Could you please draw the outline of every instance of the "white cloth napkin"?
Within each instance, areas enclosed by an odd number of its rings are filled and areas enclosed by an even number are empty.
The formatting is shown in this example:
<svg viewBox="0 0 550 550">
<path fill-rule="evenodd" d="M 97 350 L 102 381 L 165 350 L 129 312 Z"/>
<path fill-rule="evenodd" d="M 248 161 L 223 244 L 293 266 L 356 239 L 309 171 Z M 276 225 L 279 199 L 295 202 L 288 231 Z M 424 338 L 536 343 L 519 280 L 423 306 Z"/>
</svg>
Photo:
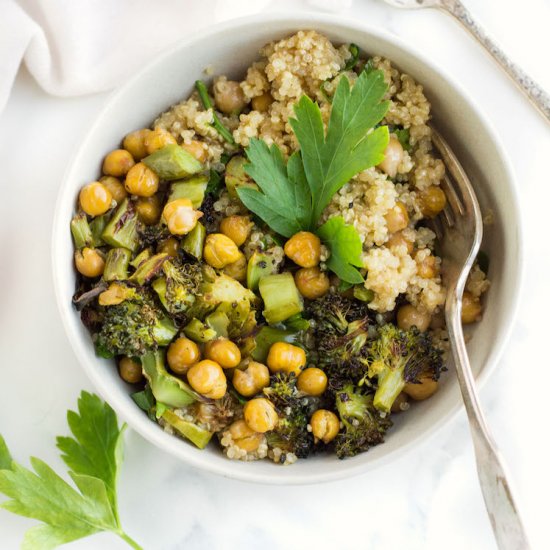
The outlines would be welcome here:
<svg viewBox="0 0 550 550">
<path fill-rule="evenodd" d="M 160 51 L 190 33 L 223 20 L 255 13 L 267 9 L 279 11 L 313 7 L 333 11 L 349 8 L 352 0 L 279 0 L 275 3 L 270 0 L 0 0 L 0 113 L 5 105 L 19 67 L 23 62 L 45 92 L 61 96 L 70 96 L 105 91 L 120 84 Z"/>
</svg>

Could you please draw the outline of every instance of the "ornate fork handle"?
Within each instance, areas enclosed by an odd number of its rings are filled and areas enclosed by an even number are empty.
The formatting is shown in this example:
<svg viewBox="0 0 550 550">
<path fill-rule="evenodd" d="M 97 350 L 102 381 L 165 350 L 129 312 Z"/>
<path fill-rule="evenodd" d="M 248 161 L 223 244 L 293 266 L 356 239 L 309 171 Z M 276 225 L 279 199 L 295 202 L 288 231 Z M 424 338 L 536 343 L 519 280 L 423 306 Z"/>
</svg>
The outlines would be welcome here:
<svg viewBox="0 0 550 550">
<path fill-rule="evenodd" d="M 511 61 L 503 51 L 487 34 L 484 30 L 474 19 L 470 13 L 459 0 L 439 0 L 436 5 L 446 11 L 458 20 L 485 48 L 524 93 L 532 103 L 550 123 L 550 95 L 543 90 L 538 84 L 517 65 Z"/>
</svg>

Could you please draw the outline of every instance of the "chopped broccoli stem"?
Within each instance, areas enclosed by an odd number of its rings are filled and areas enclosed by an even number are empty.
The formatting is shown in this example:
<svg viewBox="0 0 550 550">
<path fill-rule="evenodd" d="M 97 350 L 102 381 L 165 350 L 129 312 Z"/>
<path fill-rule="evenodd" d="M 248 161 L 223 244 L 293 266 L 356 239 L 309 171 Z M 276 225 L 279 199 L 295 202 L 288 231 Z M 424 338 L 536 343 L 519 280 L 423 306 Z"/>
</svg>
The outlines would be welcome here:
<svg viewBox="0 0 550 550">
<path fill-rule="evenodd" d="M 202 260 L 203 251 L 205 238 L 206 238 L 206 227 L 199 222 L 196 225 L 184 238 L 181 244 L 181 247 L 185 252 L 199 261 Z"/>
<path fill-rule="evenodd" d="M 90 223 L 90 228 L 92 232 L 93 242 L 93 247 L 99 247 L 105 245 L 104 241 L 102 237 L 103 232 L 109 220 L 109 213 L 99 216 L 95 217 Z"/>
<path fill-rule="evenodd" d="M 143 262 L 149 259 L 152 255 L 151 249 L 147 248 L 146 248 L 139 253 L 130 263 L 131 266 L 137 269 Z"/>
<path fill-rule="evenodd" d="M 164 317 L 153 327 L 152 332 L 153 336 L 155 340 L 159 346 L 168 346 L 178 332 L 177 328 L 169 317 Z"/>
<path fill-rule="evenodd" d="M 184 178 L 200 172 L 203 168 L 202 164 L 190 153 L 177 144 L 169 144 L 151 154 L 144 158 L 142 162 L 149 168 L 158 175 L 161 180 L 172 180 Z"/>
<path fill-rule="evenodd" d="M 228 329 L 230 321 L 226 313 L 225 312 L 216 310 L 205 318 L 205 322 L 208 327 L 216 332 L 216 337 L 228 338 Z"/>
<path fill-rule="evenodd" d="M 120 205 L 102 233 L 102 237 L 105 242 L 113 247 L 124 247 L 136 253 L 139 243 L 137 228 L 137 214 L 133 207 L 131 202 L 126 198 Z"/>
<path fill-rule="evenodd" d="M 105 281 L 126 280 L 128 277 L 128 267 L 131 256 L 131 252 L 125 248 L 112 248 L 107 254 L 103 277 Z"/>
<path fill-rule="evenodd" d="M 216 338 L 217 334 L 213 328 L 208 327 L 198 319 L 194 318 L 183 328 L 184 334 L 190 339 L 196 342 L 201 343 L 205 343 Z"/>
<path fill-rule="evenodd" d="M 257 290 L 261 279 L 266 276 L 276 274 L 280 263 L 275 257 L 272 250 L 268 250 L 265 252 L 257 251 L 253 253 L 249 260 L 247 268 L 247 287 L 252 290 Z"/>
<path fill-rule="evenodd" d="M 206 110 L 212 109 L 213 122 L 211 124 L 224 140 L 233 145 L 235 144 L 234 138 L 231 133 L 221 122 L 214 109 L 211 101 L 205 84 L 202 81 L 198 80 L 195 82 L 195 86 L 200 98 L 203 105 Z"/>
<path fill-rule="evenodd" d="M 204 199 L 206 190 L 208 183 L 208 178 L 202 175 L 183 181 L 179 181 L 172 183 L 171 190 L 167 200 L 167 203 L 177 199 L 186 198 L 192 201 L 193 208 L 197 209 L 201 206 Z"/>
<path fill-rule="evenodd" d="M 136 281 L 140 285 L 144 285 L 157 275 L 161 269 L 163 264 L 169 257 L 169 255 L 165 253 L 161 253 L 153 256 L 141 263 L 134 273 L 130 278 L 131 281 Z"/>
<path fill-rule="evenodd" d="M 167 409 L 162 413 L 162 417 L 171 427 L 175 429 L 177 433 L 189 440 L 200 449 L 204 449 L 211 439 L 213 434 L 213 433 L 191 422 L 181 418 L 171 410 Z"/>
<path fill-rule="evenodd" d="M 375 393 L 373 403 L 376 409 L 389 413 L 394 402 L 397 397 L 401 392 L 405 385 L 405 381 L 403 376 L 405 365 L 404 363 L 395 369 L 386 369 L 378 375 L 378 387 Z"/>
<path fill-rule="evenodd" d="M 355 285 L 353 288 L 353 296 L 358 300 L 369 303 L 374 299 L 374 292 L 370 289 L 365 288 L 364 285 Z"/>
<path fill-rule="evenodd" d="M 94 242 L 92 232 L 85 213 L 83 212 L 79 212 L 71 219 L 70 227 L 76 249 L 80 249 L 86 247 L 93 246 Z"/>
<path fill-rule="evenodd" d="M 299 313 L 303 310 L 303 305 L 301 297 L 298 291 L 293 277 L 291 273 L 287 272 L 281 274 L 271 275 L 262 278 L 259 283 L 259 288 L 265 307 L 263 313 L 264 317 L 270 325 L 284 321 L 290 317 Z"/>
<path fill-rule="evenodd" d="M 267 326 L 263 326 L 254 339 L 254 347 L 251 353 L 252 358 L 260 362 L 265 362 L 271 345 L 277 342 L 285 342 L 293 344 L 299 343 L 301 335 L 299 331 L 286 330 Z"/>
<path fill-rule="evenodd" d="M 153 281 L 151 285 L 157 294 L 164 308 L 168 311 L 169 307 L 166 297 L 166 293 L 167 283 L 165 277 L 158 277 Z"/>
<path fill-rule="evenodd" d="M 226 167 L 225 178 L 225 183 L 229 196 L 233 199 L 240 201 L 237 190 L 241 187 L 247 187 L 255 189 L 259 188 L 246 173 L 245 168 L 247 161 L 242 155 L 236 155 L 230 159 Z"/>
</svg>

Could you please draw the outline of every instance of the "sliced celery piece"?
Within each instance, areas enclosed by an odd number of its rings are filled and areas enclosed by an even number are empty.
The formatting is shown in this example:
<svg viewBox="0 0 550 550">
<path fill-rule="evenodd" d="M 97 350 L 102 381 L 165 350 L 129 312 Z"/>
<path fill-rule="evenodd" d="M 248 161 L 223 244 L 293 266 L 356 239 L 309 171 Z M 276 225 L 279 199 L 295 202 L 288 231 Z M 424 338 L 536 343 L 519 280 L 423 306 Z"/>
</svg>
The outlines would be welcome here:
<svg viewBox="0 0 550 550">
<path fill-rule="evenodd" d="M 271 275 L 262 278 L 259 283 L 259 290 L 264 303 L 264 309 L 263 314 L 265 318 L 270 325 L 281 322 L 299 313 L 303 310 L 303 303 L 291 273 L 286 272 L 281 274 Z"/>
</svg>

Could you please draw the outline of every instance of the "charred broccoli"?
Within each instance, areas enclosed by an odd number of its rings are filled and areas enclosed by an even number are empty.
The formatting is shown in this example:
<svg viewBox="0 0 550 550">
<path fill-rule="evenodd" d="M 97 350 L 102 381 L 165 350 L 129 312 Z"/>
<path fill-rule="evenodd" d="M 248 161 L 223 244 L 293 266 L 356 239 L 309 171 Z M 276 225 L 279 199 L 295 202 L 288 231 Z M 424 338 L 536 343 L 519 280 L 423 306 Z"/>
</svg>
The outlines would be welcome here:
<svg viewBox="0 0 550 550">
<path fill-rule="evenodd" d="M 391 324 L 387 324 L 380 328 L 377 339 L 373 341 L 368 350 L 369 359 L 368 378 L 377 378 L 377 388 L 374 398 L 374 406 L 381 411 L 389 412 L 394 401 L 402 390 L 406 383 L 419 383 L 422 378 L 431 378 L 436 381 L 444 368 L 441 350 L 437 349 L 433 344 L 430 334 L 426 332 L 421 332 L 415 327 L 408 330 L 402 330 Z"/>
<path fill-rule="evenodd" d="M 343 426 L 335 440 L 335 452 L 339 458 L 351 457 L 383 442 L 385 432 L 393 425 L 389 417 L 382 414 L 374 407 L 372 394 L 362 393 L 351 384 L 347 384 L 336 395 L 336 408 Z"/>
</svg>

